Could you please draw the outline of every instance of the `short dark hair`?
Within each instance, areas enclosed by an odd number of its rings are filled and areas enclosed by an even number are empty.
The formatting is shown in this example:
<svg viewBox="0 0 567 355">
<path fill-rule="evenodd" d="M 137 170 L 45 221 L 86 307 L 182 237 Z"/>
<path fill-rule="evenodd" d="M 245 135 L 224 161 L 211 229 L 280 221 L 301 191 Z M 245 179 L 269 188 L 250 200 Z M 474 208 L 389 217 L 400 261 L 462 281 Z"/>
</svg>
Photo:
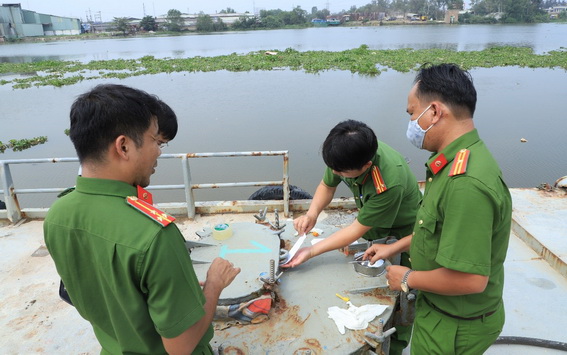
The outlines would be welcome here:
<svg viewBox="0 0 567 355">
<path fill-rule="evenodd" d="M 158 102 L 160 111 L 156 114 L 158 120 L 159 132 L 163 138 L 169 141 L 174 139 L 176 135 L 178 130 L 178 126 L 177 119 L 176 115 L 172 108 L 163 101 L 159 100 Z"/>
<path fill-rule="evenodd" d="M 450 107 L 458 115 L 461 110 L 465 109 L 467 115 L 473 116 L 476 108 L 477 94 L 474 86 L 472 77 L 469 72 L 462 69 L 455 64 L 449 63 L 445 64 L 433 65 L 430 63 L 426 63 L 420 69 L 414 81 L 417 86 L 416 94 L 419 99 L 432 100 L 438 99 Z"/>
<path fill-rule="evenodd" d="M 372 160 L 378 149 L 378 142 L 375 133 L 369 126 L 362 122 L 353 120 L 347 120 L 339 123 L 331 130 L 324 142 L 322 148 L 322 153 L 323 159 L 326 165 L 333 170 L 341 172 L 349 170 L 354 170 L 361 169 L 367 162 Z"/>
<path fill-rule="evenodd" d="M 95 161 L 101 161 L 109 145 L 120 135 L 125 135 L 132 139 L 139 148 L 143 143 L 143 135 L 149 128 L 153 119 L 157 119 L 157 108 L 161 106 L 157 98 L 143 91 L 122 85 L 110 84 L 101 84 L 78 97 L 71 106 L 70 117 L 70 136 L 80 161 L 90 160 Z"/>
</svg>

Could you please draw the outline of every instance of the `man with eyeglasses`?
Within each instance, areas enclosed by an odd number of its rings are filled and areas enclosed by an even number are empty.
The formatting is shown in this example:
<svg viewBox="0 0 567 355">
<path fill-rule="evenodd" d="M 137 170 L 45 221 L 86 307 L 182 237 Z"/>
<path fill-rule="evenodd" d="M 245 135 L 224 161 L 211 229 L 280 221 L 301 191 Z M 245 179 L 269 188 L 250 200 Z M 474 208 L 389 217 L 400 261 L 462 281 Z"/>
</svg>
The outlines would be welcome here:
<svg viewBox="0 0 567 355">
<path fill-rule="evenodd" d="M 70 136 L 82 166 L 82 175 L 77 178 L 76 189 L 56 201 L 50 209 L 44 223 L 44 240 L 72 302 L 81 316 L 90 322 L 104 353 L 171 354 L 192 353 L 213 354 L 209 343 L 213 336 L 212 321 L 220 293 L 232 282 L 240 270 L 224 259 L 216 258 L 212 262 L 202 289 L 196 276 L 182 234 L 173 222 L 175 218 L 153 207 L 150 193 L 144 190 L 156 168 L 162 145 L 175 136 L 177 125 L 175 115 L 167 105 L 155 97 L 140 90 L 120 85 L 99 85 L 76 99 L 71 108 L 70 121 Z"/>
</svg>

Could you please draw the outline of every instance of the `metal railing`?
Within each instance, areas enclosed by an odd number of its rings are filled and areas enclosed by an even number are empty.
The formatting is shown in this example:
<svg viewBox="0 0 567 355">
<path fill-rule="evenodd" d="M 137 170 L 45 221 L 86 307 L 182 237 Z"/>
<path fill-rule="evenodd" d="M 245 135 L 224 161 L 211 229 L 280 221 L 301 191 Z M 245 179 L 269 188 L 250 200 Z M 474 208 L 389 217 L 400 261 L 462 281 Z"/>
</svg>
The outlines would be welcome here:
<svg viewBox="0 0 567 355">
<path fill-rule="evenodd" d="M 283 186 L 283 201 L 284 215 L 288 218 L 290 202 L 288 166 L 289 156 L 287 151 L 254 151 L 252 152 L 228 152 L 173 154 L 163 154 L 158 159 L 181 159 L 183 174 L 183 184 L 173 185 L 151 185 L 146 188 L 152 190 L 166 190 L 183 189 L 185 193 L 185 200 L 187 208 L 187 214 L 189 218 L 194 218 L 196 214 L 196 203 L 193 192 L 195 189 L 216 188 L 241 187 Z M 192 184 L 191 173 L 189 159 L 196 158 L 239 157 L 260 157 L 262 156 L 283 156 L 283 175 L 282 180 L 272 181 L 242 182 Z M 6 160 L 0 161 L 0 174 L 2 190 L 0 192 L 4 197 L 7 218 L 13 223 L 22 219 L 26 214 L 26 209 L 22 209 L 17 198 L 18 194 L 58 193 L 63 191 L 68 187 L 56 188 L 38 188 L 20 189 L 15 187 L 9 165 L 24 164 L 33 164 L 78 162 L 78 158 L 45 158 L 43 159 L 32 159 Z"/>
</svg>

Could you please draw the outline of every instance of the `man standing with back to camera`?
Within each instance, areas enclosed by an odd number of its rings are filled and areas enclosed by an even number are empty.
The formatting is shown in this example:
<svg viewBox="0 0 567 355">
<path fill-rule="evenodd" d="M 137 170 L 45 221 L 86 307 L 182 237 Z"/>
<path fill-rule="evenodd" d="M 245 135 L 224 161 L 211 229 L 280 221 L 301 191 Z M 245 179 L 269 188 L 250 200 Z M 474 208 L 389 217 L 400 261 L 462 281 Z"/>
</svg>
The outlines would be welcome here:
<svg viewBox="0 0 567 355">
<path fill-rule="evenodd" d="M 159 121 L 175 119 L 174 113 L 155 97 L 139 90 L 120 85 L 100 85 L 76 99 L 72 106 L 70 116 L 70 135 L 82 167 L 82 176 L 78 176 L 75 190 L 57 200 L 50 209 L 44 223 L 45 242 L 72 302 L 82 317 L 90 322 L 104 354 L 136 353 L 141 354 L 213 354 L 209 343 L 213 336 L 212 320 L 220 293 L 241 270 L 219 257 L 212 261 L 202 290 L 196 276 L 182 235 L 173 222 L 174 218 L 154 208 L 148 200 L 148 192 L 142 189 L 150 184 L 150 176 L 154 173 L 164 140 L 169 130 L 158 127 Z"/>
<path fill-rule="evenodd" d="M 478 134 L 473 122 L 477 96 L 470 74 L 453 64 L 422 66 L 408 97 L 407 113 L 411 116 L 406 136 L 415 147 L 433 152 L 426 164 L 426 187 L 412 235 L 388 246 L 372 245 L 363 258 L 375 260 L 409 249 L 413 270 L 403 266 L 391 266 L 386 269 L 390 289 L 407 291 L 411 288 L 419 290 L 411 344 L 411 354 L 481 354 L 486 351 L 502 331 L 505 315 L 503 301 L 504 264 L 509 240 L 511 223 L 511 197 L 497 163 Z"/>
</svg>

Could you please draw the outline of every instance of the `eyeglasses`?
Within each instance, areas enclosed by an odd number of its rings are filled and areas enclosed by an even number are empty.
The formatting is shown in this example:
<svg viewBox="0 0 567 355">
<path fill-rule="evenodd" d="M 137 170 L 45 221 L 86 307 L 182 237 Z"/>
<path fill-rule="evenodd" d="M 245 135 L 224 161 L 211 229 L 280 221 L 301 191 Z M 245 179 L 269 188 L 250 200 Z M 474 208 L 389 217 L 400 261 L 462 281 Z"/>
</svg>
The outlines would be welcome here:
<svg viewBox="0 0 567 355">
<path fill-rule="evenodd" d="M 153 140 L 155 140 L 159 147 L 161 149 L 166 148 L 164 147 L 168 146 L 168 142 L 167 141 L 163 141 L 152 135 L 150 135 Z"/>
</svg>

